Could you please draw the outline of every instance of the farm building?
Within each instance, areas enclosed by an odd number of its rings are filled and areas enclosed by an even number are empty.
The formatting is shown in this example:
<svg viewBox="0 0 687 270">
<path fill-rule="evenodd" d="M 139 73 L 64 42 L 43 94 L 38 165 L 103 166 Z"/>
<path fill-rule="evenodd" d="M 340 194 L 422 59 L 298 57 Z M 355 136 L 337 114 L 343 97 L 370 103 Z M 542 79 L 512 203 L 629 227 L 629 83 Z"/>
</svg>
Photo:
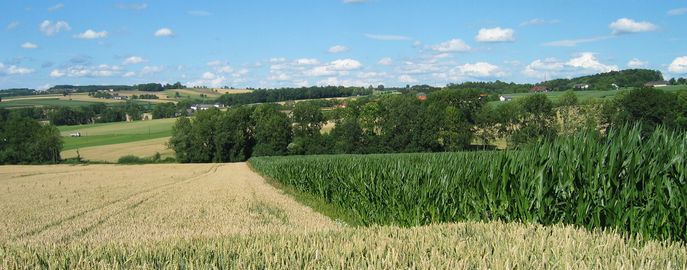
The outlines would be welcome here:
<svg viewBox="0 0 687 270">
<path fill-rule="evenodd" d="M 113 99 L 116 100 L 126 100 L 129 98 L 126 96 L 114 96 Z"/>
<path fill-rule="evenodd" d="M 588 90 L 590 87 L 590 85 L 588 84 L 575 84 L 574 87 L 574 89 L 584 90 Z"/>
<path fill-rule="evenodd" d="M 508 101 L 512 101 L 513 99 L 513 97 L 511 96 L 507 96 L 503 95 L 499 97 L 499 100 L 503 102 Z"/>
<path fill-rule="evenodd" d="M 212 108 L 216 108 L 220 109 L 225 107 L 224 106 L 223 104 L 195 104 L 190 107 L 191 110 L 196 111 L 202 111 L 207 110 Z"/>
<path fill-rule="evenodd" d="M 664 87 L 668 86 L 668 82 L 666 81 L 652 81 L 645 84 L 646 87 Z"/>
<path fill-rule="evenodd" d="M 416 94 L 417 99 L 421 101 L 425 101 L 427 99 L 427 95 L 425 93 L 421 92 Z"/>
<path fill-rule="evenodd" d="M 538 85 L 531 88 L 531 92 L 535 92 L 540 93 L 545 92 L 549 92 L 549 88 L 545 86 L 542 85 Z"/>
</svg>

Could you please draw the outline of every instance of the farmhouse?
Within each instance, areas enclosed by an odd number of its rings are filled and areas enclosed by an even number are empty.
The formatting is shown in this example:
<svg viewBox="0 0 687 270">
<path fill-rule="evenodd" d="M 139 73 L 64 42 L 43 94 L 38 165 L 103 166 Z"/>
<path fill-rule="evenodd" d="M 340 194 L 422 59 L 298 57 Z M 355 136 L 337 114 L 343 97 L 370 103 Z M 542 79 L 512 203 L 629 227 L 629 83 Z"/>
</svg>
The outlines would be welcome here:
<svg viewBox="0 0 687 270">
<path fill-rule="evenodd" d="M 425 93 L 421 92 L 417 94 L 416 95 L 417 99 L 421 101 L 425 101 L 427 99 L 427 95 Z"/>
<path fill-rule="evenodd" d="M 512 101 L 513 99 L 513 97 L 511 96 L 507 96 L 503 95 L 499 97 L 499 100 L 503 102 L 508 101 Z"/>
<path fill-rule="evenodd" d="M 190 107 L 191 110 L 196 111 L 204 111 L 212 108 L 216 108 L 221 109 L 219 108 L 224 108 L 224 105 L 222 104 L 195 104 Z"/>
<path fill-rule="evenodd" d="M 113 99 L 116 100 L 126 100 L 129 98 L 126 96 L 114 96 Z"/>
<path fill-rule="evenodd" d="M 545 86 L 542 85 L 538 85 L 531 88 L 531 92 L 535 92 L 540 93 L 545 92 L 549 92 L 549 88 Z"/>
<path fill-rule="evenodd" d="M 664 87 L 668 86 L 668 82 L 666 81 L 652 81 L 645 84 L 646 87 Z"/>
<path fill-rule="evenodd" d="M 575 84 L 574 87 L 574 89 L 584 90 L 588 90 L 590 87 L 590 85 L 588 84 Z"/>
</svg>

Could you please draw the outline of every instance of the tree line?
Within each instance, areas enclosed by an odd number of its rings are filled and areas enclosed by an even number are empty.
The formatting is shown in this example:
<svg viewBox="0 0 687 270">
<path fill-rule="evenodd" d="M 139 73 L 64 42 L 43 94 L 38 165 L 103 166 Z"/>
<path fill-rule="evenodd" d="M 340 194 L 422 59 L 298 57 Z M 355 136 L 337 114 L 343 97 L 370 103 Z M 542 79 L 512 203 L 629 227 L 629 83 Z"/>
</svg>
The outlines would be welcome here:
<svg viewBox="0 0 687 270">
<path fill-rule="evenodd" d="M 292 100 L 329 98 L 368 95 L 372 93 L 372 90 L 359 87 L 330 86 L 320 87 L 314 87 L 292 88 L 285 88 L 269 90 L 262 89 L 254 90 L 250 93 L 234 94 L 224 94 L 217 99 L 218 102 L 227 106 L 240 105 L 259 103 L 266 103 Z"/>
<path fill-rule="evenodd" d="M 435 152 L 493 148 L 490 144 L 497 140 L 504 140 L 509 148 L 523 147 L 541 140 L 551 140 L 561 135 L 584 129 L 603 131 L 613 126 L 628 124 L 640 124 L 648 132 L 659 126 L 681 131 L 687 130 L 687 92 L 676 94 L 650 88 L 639 88 L 609 101 L 584 103 L 579 101 L 573 91 L 569 91 L 556 103 L 543 94 L 534 94 L 517 101 L 490 103 L 476 90 L 458 90 L 446 89 L 430 93 L 424 102 L 413 95 L 396 95 L 380 97 L 365 97 L 350 101 L 345 108 L 339 108 L 325 115 L 316 104 L 309 102 L 296 103 L 292 111 L 282 112 L 275 105 L 237 106 L 224 112 L 214 109 L 198 113 L 193 120 L 183 117 L 175 125 L 170 145 L 176 152 L 178 162 L 229 162 L 246 160 L 253 156 L 332 154 L 358 154 L 412 152 Z M 328 122 L 335 125 L 327 132 L 321 131 Z"/>
<path fill-rule="evenodd" d="M 32 164 L 55 163 L 60 162 L 60 153 L 62 146 L 62 142 L 59 131 L 53 125 L 44 125 L 35 120 L 4 109 L 0 109 L 0 164 Z"/>
</svg>

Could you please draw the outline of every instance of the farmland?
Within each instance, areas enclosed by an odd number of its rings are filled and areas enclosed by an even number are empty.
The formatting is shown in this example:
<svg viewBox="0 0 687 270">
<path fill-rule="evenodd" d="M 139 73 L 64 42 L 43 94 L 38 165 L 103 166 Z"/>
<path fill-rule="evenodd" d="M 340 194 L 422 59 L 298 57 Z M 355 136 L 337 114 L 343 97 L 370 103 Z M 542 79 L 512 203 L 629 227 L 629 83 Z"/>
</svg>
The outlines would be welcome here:
<svg viewBox="0 0 687 270">
<path fill-rule="evenodd" d="M 613 98 L 617 95 L 631 90 L 631 88 L 623 88 L 618 90 L 612 90 L 604 91 L 594 90 L 576 91 L 574 92 L 580 101 L 596 101 L 609 100 Z M 687 91 L 687 86 L 681 85 L 676 86 L 670 86 L 659 88 L 662 90 L 669 92 Z M 560 100 L 560 98 L 566 93 L 561 91 L 551 92 L 544 93 L 548 98 L 555 102 Z M 513 100 L 518 100 L 523 98 L 529 96 L 533 95 L 535 93 L 516 93 L 512 94 L 503 94 L 505 95 L 513 97 Z"/>
<path fill-rule="evenodd" d="M 169 119 L 158 119 L 145 121 L 125 122 L 95 124 L 89 125 L 67 126 L 60 126 L 58 128 L 65 141 L 63 150 L 70 150 L 80 148 L 133 142 L 138 141 L 162 138 L 171 136 L 172 127 L 176 119 L 171 118 Z M 80 132 L 82 137 L 70 137 L 70 133 Z"/>
<path fill-rule="evenodd" d="M 107 269 L 116 268 L 402 268 L 561 268 L 578 267 L 601 268 L 681 268 L 687 266 L 687 248 L 675 242 L 635 241 L 609 231 L 591 231 L 562 225 L 546 226 L 531 224 L 492 222 L 469 222 L 402 228 L 391 226 L 351 227 L 343 226 L 301 205 L 269 185 L 243 163 L 230 164 L 162 165 L 123 166 L 111 165 L 67 166 L 0 166 L 0 213 L 3 217 L 0 235 L 0 269 L 31 268 Z"/>
</svg>

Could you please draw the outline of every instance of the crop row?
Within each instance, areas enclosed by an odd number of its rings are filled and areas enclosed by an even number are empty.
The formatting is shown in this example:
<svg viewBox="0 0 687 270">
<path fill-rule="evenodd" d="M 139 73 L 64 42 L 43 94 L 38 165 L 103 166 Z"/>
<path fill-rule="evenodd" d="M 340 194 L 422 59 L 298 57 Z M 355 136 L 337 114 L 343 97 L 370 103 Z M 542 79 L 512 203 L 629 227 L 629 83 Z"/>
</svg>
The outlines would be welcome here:
<svg viewBox="0 0 687 270">
<path fill-rule="evenodd" d="M 466 220 L 494 220 L 532 222 L 546 225 L 559 223 L 572 224 L 589 228 L 613 228 L 619 231 L 651 238 L 687 240 L 687 163 L 684 158 L 687 147 L 687 135 L 660 130 L 643 136 L 639 128 L 625 127 L 611 131 L 603 137 L 592 131 L 560 138 L 553 142 L 542 142 L 528 150 L 512 151 L 426 154 L 360 155 L 294 157 L 264 157 L 251 159 L 251 165 L 263 175 L 297 190 L 314 195 L 351 212 L 352 216 L 363 224 L 387 224 L 407 226 Z"/>
</svg>

